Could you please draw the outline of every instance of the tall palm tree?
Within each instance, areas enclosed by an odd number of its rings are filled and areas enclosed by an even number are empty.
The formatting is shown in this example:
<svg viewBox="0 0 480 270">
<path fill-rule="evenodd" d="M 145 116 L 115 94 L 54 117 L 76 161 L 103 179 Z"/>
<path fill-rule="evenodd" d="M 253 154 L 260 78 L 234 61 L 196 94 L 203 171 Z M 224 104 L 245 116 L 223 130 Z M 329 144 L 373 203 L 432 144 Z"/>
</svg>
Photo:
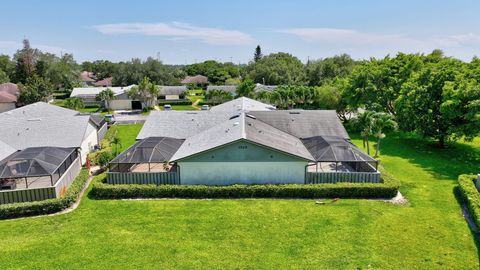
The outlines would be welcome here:
<svg viewBox="0 0 480 270">
<path fill-rule="evenodd" d="M 376 147 L 375 158 L 378 157 L 380 144 L 381 139 L 385 138 L 386 135 L 384 133 L 385 130 L 396 130 L 398 126 L 396 122 L 394 120 L 392 115 L 384 113 L 376 113 L 373 115 L 373 119 L 372 128 L 374 137 L 377 138 L 377 143 Z"/>
<path fill-rule="evenodd" d="M 110 107 L 110 102 L 115 99 L 116 99 L 115 94 L 112 89 L 108 88 L 107 88 L 103 90 L 96 95 L 96 99 L 105 103 L 105 107 L 108 111 Z"/>
<path fill-rule="evenodd" d="M 373 118 L 375 114 L 375 112 L 371 111 L 364 111 L 366 112 L 359 113 L 355 121 L 356 126 L 360 129 L 360 131 L 363 141 L 363 146 L 367 148 L 367 152 L 370 156 L 369 140 L 369 136 L 373 135 L 372 134 L 373 122 Z"/>
</svg>

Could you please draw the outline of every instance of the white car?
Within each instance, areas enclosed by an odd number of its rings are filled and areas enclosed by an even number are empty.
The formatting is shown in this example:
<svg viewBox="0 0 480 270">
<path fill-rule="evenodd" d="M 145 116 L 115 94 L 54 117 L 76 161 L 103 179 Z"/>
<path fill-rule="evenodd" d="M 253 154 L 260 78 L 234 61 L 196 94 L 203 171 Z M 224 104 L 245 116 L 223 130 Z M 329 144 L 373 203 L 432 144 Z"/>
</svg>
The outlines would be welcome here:
<svg viewBox="0 0 480 270">
<path fill-rule="evenodd" d="M 202 105 L 201 110 L 209 110 L 209 105 L 205 104 L 206 105 Z"/>
<path fill-rule="evenodd" d="M 164 110 L 167 111 L 171 111 L 172 110 L 172 106 L 168 104 L 167 104 L 163 106 Z"/>
</svg>

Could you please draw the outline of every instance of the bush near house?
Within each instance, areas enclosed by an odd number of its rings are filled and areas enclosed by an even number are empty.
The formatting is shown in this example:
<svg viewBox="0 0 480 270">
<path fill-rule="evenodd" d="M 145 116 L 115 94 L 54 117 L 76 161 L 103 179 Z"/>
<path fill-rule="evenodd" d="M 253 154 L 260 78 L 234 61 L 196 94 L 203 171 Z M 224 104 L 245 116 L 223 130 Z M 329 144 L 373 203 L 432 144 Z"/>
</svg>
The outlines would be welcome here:
<svg viewBox="0 0 480 270">
<path fill-rule="evenodd" d="M 475 181 L 476 177 L 475 175 L 471 175 L 463 174 L 465 175 L 460 175 L 458 180 L 459 184 L 459 191 L 461 198 L 466 204 L 469 211 L 477 227 L 480 227 L 480 194 L 475 185 Z"/>
<path fill-rule="evenodd" d="M 78 198 L 80 193 L 89 177 L 89 171 L 83 168 L 79 174 L 62 197 L 60 198 L 51 199 L 40 201 L 16 203 L 0 205 L 0 219 L 8 219 L 29 216 L 50 214 L 64 210 L 74 204 Z"/>
<path fill-rule="evenodd" d="M 158 100 L 158 104 L 161 106 L 166 105 L 164 104 L 175 105 L 192 105 L 192 101 L 190 100 Z"/>
<path fill-rule="evenodd" d="M 296 184 L 240 185 L 218 186 L 194 185 L 138 185 L 134 184 L 120 185 L 114 185 L 105 183 L 105 178 L 101 181 L 95 182 L 90 194 L 93 198 L 100 199 L 152 198 L 338 198 L 392 198 L 397 194 L 399 187 L 399 182 L 389 174 L 383 173 L 382 177 L 383 183 L 347 183 L 325 184 Z"/>
</svg>

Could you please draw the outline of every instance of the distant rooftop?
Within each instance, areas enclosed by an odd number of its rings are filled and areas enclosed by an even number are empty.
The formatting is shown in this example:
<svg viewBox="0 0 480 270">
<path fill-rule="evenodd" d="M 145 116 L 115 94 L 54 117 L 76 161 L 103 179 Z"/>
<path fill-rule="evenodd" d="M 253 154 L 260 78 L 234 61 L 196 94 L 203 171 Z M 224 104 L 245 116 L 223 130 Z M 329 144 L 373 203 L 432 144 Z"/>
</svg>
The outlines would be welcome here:
<svg viewBox="0 0 480 270">
<path fill-rule="evenodd" d="M 209 110 L 212 111 L 237 112 L 242 111 L 269 111 L 277 109 L 272 105 L 264 103 L 248 98 L 244 97 L 240 97 L 235 99 L 213 107 Z"/>
</svg>

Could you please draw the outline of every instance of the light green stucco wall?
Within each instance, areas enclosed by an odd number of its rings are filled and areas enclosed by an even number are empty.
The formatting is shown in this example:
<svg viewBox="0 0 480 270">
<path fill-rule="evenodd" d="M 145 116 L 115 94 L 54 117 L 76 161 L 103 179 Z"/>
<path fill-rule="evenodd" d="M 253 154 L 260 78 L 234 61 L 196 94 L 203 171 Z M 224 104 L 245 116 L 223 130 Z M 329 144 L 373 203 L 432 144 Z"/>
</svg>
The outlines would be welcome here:
<svg viewBox="0 0 480 270">
<path fill-rule="evenodd" d="M 305 168 L 307 161 L 300 158 L 279 152 L 245 141 L 240 141 L 235 143 L 194 156 L 178 162 L 180 169 L 180 180 L 181 184 L 197 184 L 218 185 L 241 184 L 259 184 L 304 183 L 305 175 Z"/>
</svg>

